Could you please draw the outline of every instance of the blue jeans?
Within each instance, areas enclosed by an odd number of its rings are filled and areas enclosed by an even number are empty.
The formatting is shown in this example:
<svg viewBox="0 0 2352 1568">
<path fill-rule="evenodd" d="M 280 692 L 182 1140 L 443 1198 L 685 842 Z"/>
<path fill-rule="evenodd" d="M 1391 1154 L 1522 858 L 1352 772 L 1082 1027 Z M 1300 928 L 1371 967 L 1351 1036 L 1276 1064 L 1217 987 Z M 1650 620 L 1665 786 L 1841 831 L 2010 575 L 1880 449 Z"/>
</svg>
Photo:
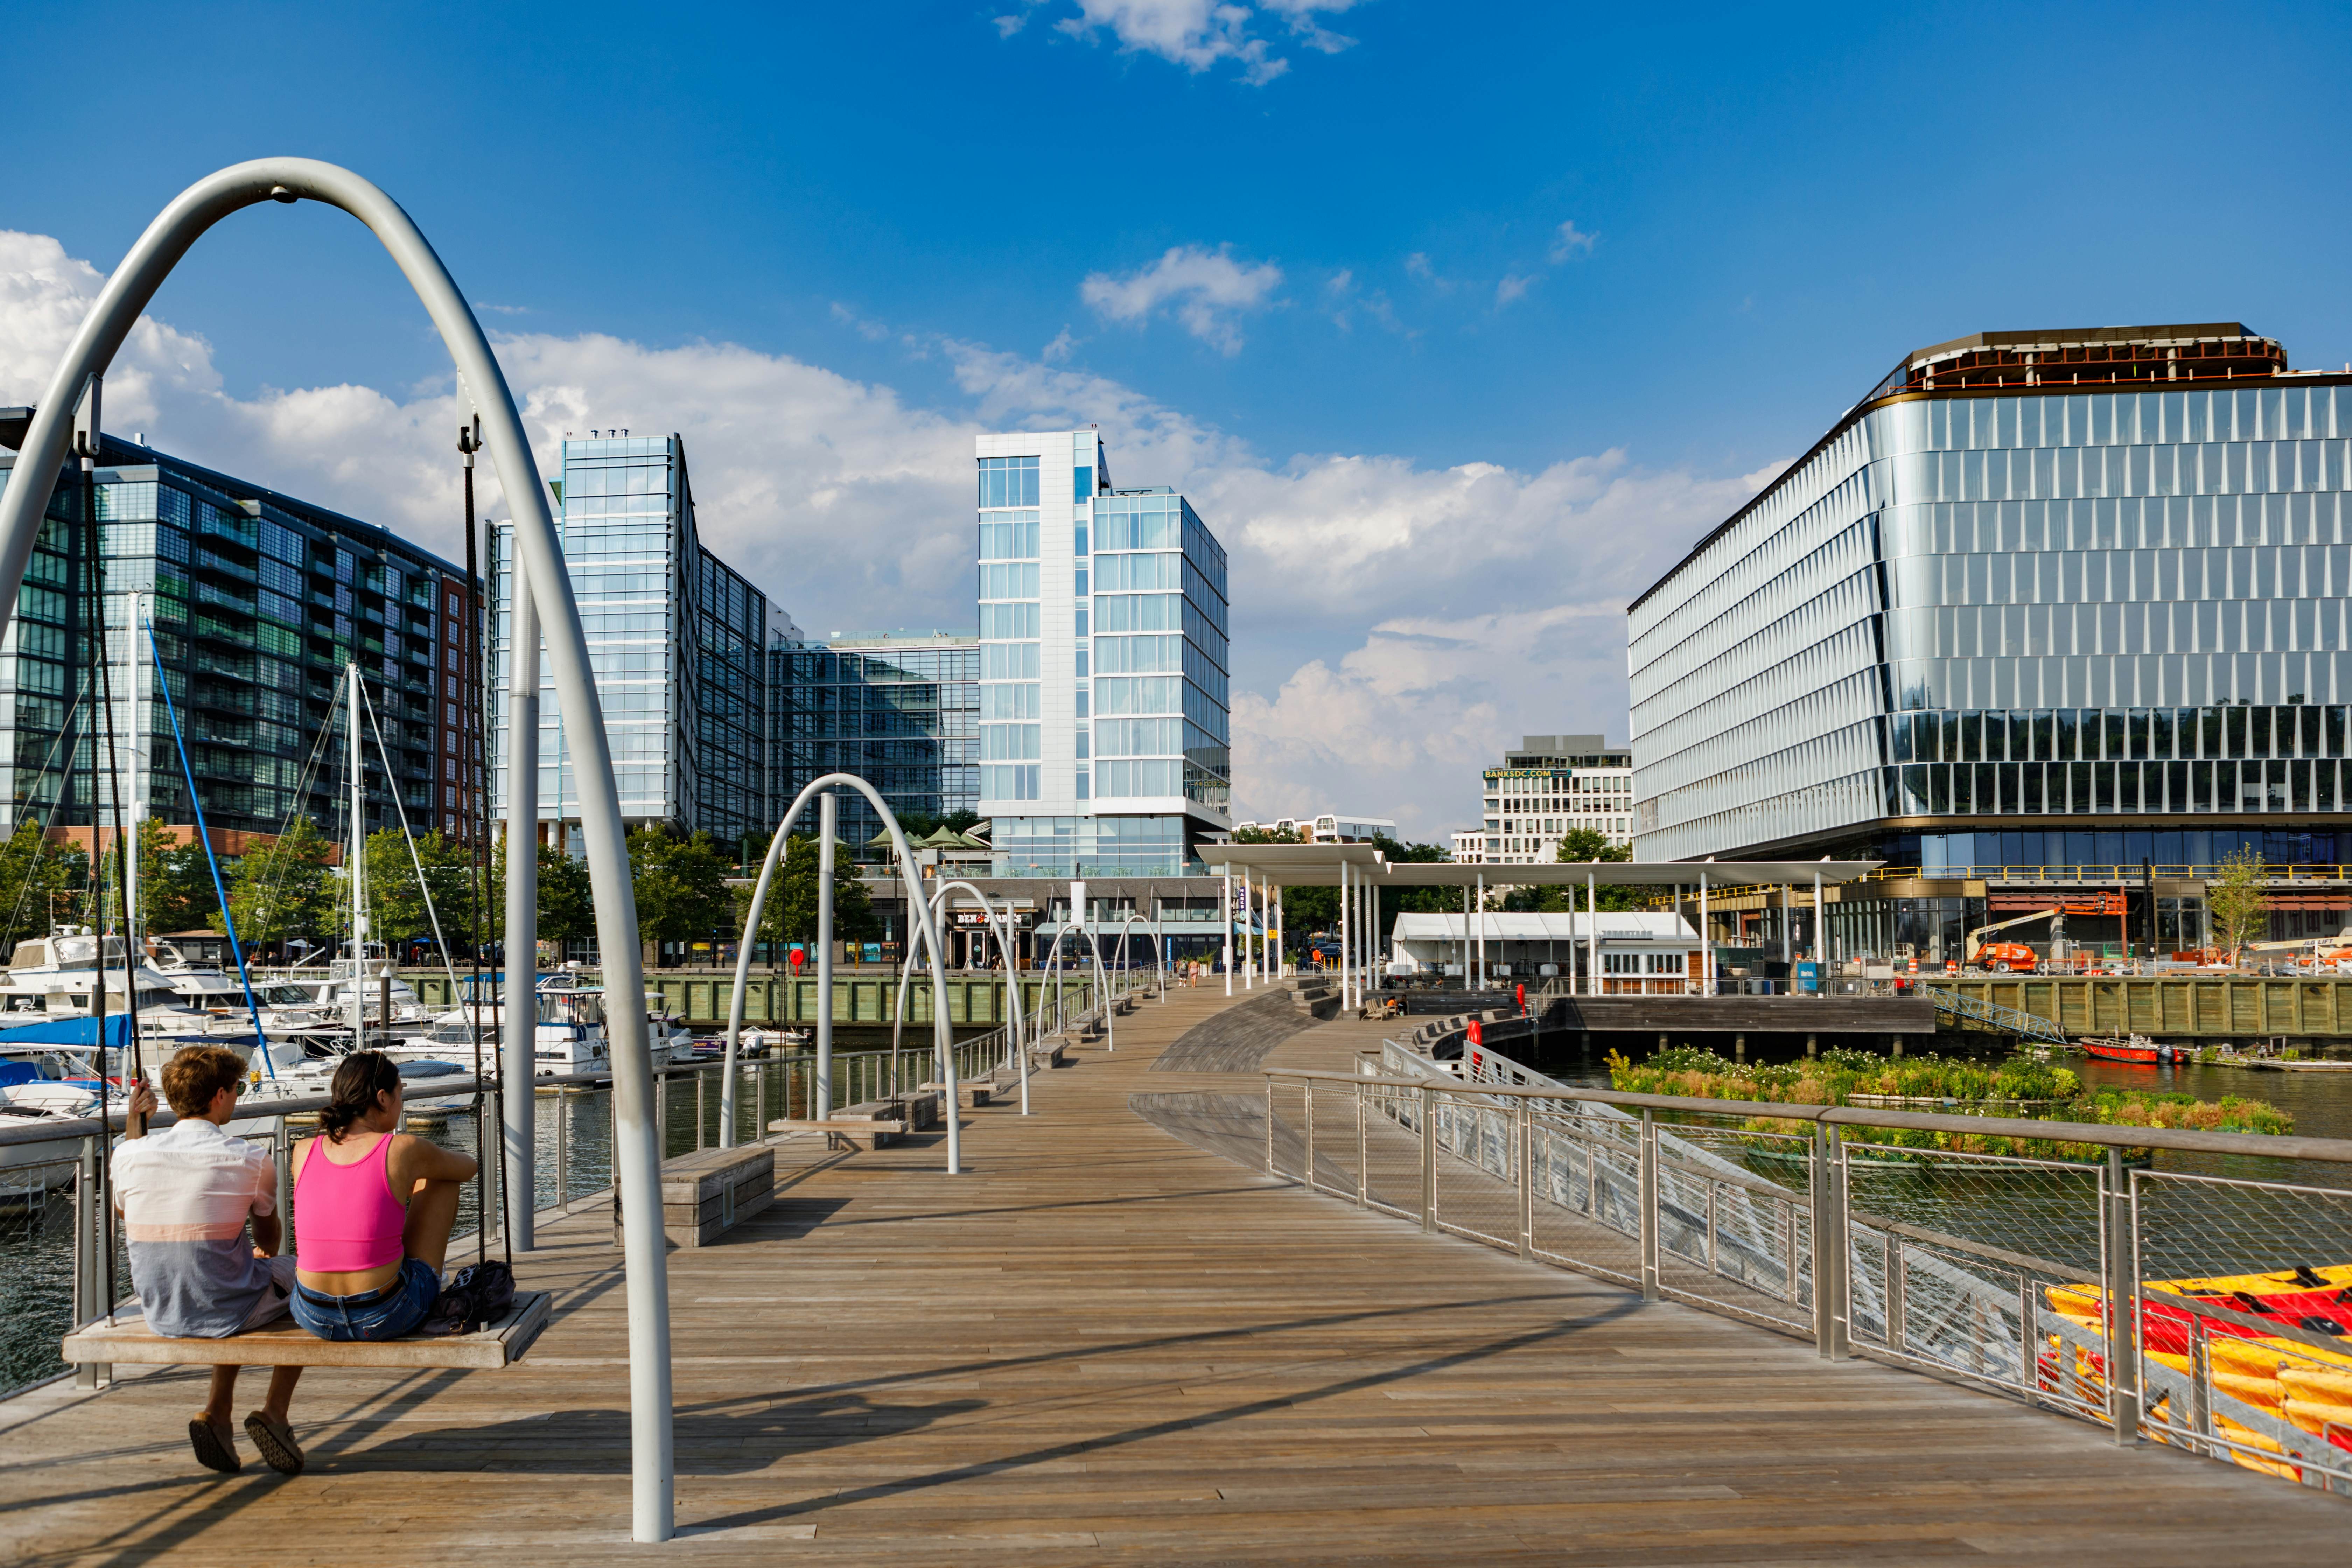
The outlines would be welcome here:
<svg viewBox="0 0 2352 1568">
<path fill-rule="evenodd" d="M 411 1331 L 424 1320 L 436 1300 L 442 1286 L 437 1273 L 420 1258 L 404 1258 L 399 1277 L 390 1285 L 341 1298 L 320 1292 L 298 1282 L 291 1301 L 292 1317 L 302 1328 L 323 1340 L 341 1342 L 389 1340 Z"/>
</svg>

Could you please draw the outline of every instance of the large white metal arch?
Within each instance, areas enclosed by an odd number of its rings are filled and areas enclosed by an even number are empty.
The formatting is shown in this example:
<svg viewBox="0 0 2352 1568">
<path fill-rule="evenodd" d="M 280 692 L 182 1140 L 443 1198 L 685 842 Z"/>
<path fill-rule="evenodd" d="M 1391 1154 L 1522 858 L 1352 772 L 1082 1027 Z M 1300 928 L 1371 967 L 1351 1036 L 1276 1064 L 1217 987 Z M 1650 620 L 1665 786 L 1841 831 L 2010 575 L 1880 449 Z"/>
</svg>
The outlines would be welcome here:
<svg viewBox="0 0 2352 1568">
<path fill-rule="evenodd" d="M 190 185 L 153 219 L 108 280 L 43 394 L 15 469 L 18 480 L 0 491 L 0 628 L 12 614 L 51 492 L 46 481 L 66 459 L 73 415 L 93 376 L 101 376 L 159 287 L 198 238 L 228 215 L 267 201 L 314 200 L 343 210 L 367 226 L 397 264 L 430 315 L 456 364 L 462 392 L 483 421 L 483 443 L 497 467 L 545 641 L 574 763 L 608 994 L 641 998 L 644 985 L 630 868 L 609 747 L 582 625 L 539 472 L 507 383 L 476 319 L 446 268 L 407 214 L 378 186 L 347 169 L 316 160 L 275 156 L 226 167 Z M 667 1540 L 673 1532 L 671 1379 L 665 1241 L 658 1199 L 660 1145 L 651 1112 L 652 1079 L 644 1008 L 624 1005 L 609 1016 L 617 1139 L 613 1163 L 624 1215 L 633 1464 L 633 1536 L 641 1541 Z"/>
<path fill-rule="evenodd" d="M 934 985 L 934 1041 L 944 1083 L 954 1083 L 954 1067 L 941 950 L 920 883 L 919 873 L 900 825 L 881 796 L 867 782 L 853 774 L 829 773 L 807 784 L 779 823 L 753 889 L 739 952 L 725 1051 L 721 1089 L 720 1124 L 722 1146 L 732 1146 L 738 1054 L 751 955 L 764 903 L 785 848 L 789 831 L 809 801 L 825 791 L 845 787 L 856 789 L 874 806 L 890 835 L 906 889 L 911 921 L 919 921 L 930 957 Z M 947 1173 L 960 1173 L 960 1121 L 951 1090 L 941 1111 L 947 1127 Z"/>
</svg>

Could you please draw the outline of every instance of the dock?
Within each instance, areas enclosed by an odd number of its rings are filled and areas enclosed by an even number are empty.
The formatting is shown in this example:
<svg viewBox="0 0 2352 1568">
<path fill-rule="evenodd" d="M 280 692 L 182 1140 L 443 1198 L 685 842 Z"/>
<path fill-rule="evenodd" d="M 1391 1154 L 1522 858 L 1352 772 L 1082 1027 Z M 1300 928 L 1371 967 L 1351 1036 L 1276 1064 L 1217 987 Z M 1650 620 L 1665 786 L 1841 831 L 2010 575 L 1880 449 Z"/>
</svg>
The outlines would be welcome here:
<svg viewBox="0 0 2352 1568">
<path fill-rule="evenodd" d="M 2352 1502 L 2153 1445 L 2122 1448 L 2096 1426 L 1872 1361 L 1825 1362 L 1800 1340 L 1429 1233 L 1263 1174 L 1265 1067 L 1347 1070 L 1394 1025 L 1316 1018 L 1285 988 L 1234 995 L 1202 985 L 1118 1019 L 1116 1054 L 1092 1041 L 1033 1084 L 1034 1116 L 1000 1102 L 969 1113 L 963 1176 L 940 1173 L 934 1131 L 878 1151 L 832 1152 L 814 1134 L 780 1144 L 774 1205 L 706 1247 L 670 1253 L 679 1538 L 656 1546 L 630 1542 L 625 1326 L 618 1254 L 603 1211 L 541 1224 L 540 1249 L 517 1262 L 524 1287 L 555 1292 L 554 1318 L 526 1361 L 500 1373 L 310 1373 L 293 1405 L 309 1473 L 213 1476 L 188 1456 L 184 1423 L 202 1398 L 202 1369 L 158 1370 L 93 1395 L 59 1384 L 0 1405 L 0 1535 L 11 1563 L 245 1564 L 387 1552 L 404 1561 L 506 1548 L 535 1565 L 653 1561 L 998 1564 L 1366 1561 L 1689 1563 L 1991 1562 L 2311 1563 L 2341 1556 Z"/>
</svg>

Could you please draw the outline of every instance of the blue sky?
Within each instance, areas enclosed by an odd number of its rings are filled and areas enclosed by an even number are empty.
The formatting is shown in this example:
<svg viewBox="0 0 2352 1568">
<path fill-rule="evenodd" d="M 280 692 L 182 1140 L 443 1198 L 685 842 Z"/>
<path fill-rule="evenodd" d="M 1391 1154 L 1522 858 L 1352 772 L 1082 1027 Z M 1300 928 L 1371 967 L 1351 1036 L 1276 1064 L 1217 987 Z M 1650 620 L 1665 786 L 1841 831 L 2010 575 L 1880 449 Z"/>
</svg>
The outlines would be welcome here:
<svg viewBox="0 0 2352 1568">
<path fill-rule="evenodd" d="M 76 303 L 158 206 L 202 172 L 258 153 L 304 153 L 359 168 L 408 205 L 497 332 L 542 436 L 609 424 L 687 432 L 708 534 L 809 626 L 964 622 L 971 430 L 1100 420 L 1119 482 L 1185 484 L 1234 552 L 1239 793 L 1245 810 L 1388 810 L 1425 835 L 1469 820 L 1477 763 L 1519 730 L 1624 729 L 1622 604 L 1912 347 L 1983 328 L 2236 319 L 2285 340 L 2296 364 L 2352 362 L 2341 171 L 2348 37 L 2341 8 L 1961 6 L 1674 10 L 1264 0 L 996 0 L 996 4 L 751 7 L 34 6 L 16 14 L 11 156 L 0 179 L 0 398 L 34 396 Z M 445 355 L 373 242 L 341 215 L 307 207 L 244 214 L 201 246 L 156 301 L 146 390 L 109 400 L 163 445 L 454 543 Z"/>
</svg>

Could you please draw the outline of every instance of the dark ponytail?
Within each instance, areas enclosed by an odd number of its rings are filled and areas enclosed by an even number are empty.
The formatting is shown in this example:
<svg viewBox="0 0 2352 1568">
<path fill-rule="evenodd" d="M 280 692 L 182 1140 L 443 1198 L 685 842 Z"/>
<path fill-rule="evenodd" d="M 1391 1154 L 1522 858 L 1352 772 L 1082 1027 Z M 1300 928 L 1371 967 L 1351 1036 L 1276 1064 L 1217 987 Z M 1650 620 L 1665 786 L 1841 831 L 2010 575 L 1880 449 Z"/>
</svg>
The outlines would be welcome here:
<svg viewBox="0 0 2352 1568">
<path fill-rule="evenodd" d="M 331 1102 L 320 1112 L 320 1125 L 331 1141 L 338 1142 L 360 1119 L 373 1112 L 382 1093 L 398 1093 L 402 1081 L 396 1064 L 385 1053 L 361 1049 L 346 1055 L 333 1075 L 331 1087 Z"/>
</svg>

